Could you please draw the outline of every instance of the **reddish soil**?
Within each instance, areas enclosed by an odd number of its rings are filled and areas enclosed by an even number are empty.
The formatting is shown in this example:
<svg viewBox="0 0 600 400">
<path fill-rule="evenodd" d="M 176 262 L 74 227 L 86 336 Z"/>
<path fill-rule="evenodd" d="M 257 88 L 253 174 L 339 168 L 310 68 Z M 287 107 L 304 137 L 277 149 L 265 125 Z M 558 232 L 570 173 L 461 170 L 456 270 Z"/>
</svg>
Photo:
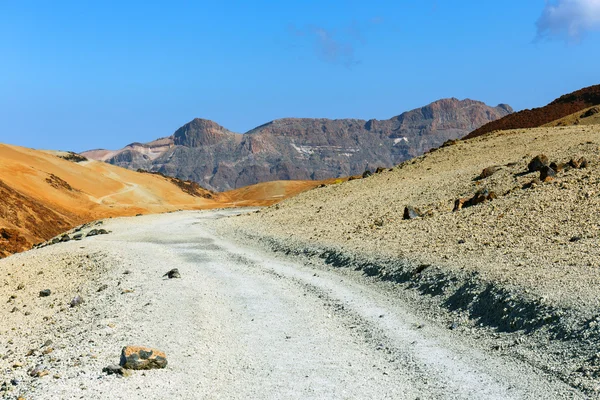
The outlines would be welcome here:
<svg viewBox="0 0 600 400">
<path fill-rule="evenodd" d="M 463 139 L 468 139 L 480 136 L 494 131 L 503 130 L 540 127 L 544 125 L 595 105 L 600 105 L 600 85 L 594 85 L 560 97 L 544 107 L 524 110 L 507 116 L 498 120 L 491 122 L 472 132 Z"/>
</svg>

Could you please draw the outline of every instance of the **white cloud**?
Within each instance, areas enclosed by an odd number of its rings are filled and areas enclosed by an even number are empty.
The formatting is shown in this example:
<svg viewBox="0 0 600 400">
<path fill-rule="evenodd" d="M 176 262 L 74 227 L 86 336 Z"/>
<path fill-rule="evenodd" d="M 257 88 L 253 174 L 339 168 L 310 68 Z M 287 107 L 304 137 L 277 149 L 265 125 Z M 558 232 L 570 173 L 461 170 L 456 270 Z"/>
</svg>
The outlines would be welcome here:
<svg viewBox="0 0 600 400">
<path fill-rule="evenodd" d="M 556 0 L 546 2 L 546 6 L 537 22 L 537 33 L 538 39 L 545 38 L 557 38 L 564 39 L 568 41 L 579 40 L 583 34 L 589 31 L 596 30 L 600 30 L 600 0 Z"/>
</svg>

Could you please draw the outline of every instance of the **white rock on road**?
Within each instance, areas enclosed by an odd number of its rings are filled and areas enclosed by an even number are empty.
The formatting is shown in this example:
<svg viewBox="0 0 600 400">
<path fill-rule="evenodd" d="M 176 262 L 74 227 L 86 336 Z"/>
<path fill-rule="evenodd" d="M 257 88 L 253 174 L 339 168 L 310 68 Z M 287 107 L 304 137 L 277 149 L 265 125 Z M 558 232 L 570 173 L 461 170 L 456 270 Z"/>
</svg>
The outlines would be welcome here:
<svg viewBox="0 0 600 400">
<path fill-rule="evenodd" d="M 53 359 L 43 364 L 60 378 L 43 377 L 25 381 L 6 396 L 41 399 L 72 398 L 121 399 L 495 399 L 585 398 L 575 390 L 528 365 L 475 348 L 454 331 L 428 324 L 385 294 L 342 275 L 305 266 L 255 249 L 245 248 L 212 232 L 213 220 L 239 211 L 186 212 L 110 220 L 105 223 L 111 234 L 33 251 L 47 254 L 74 251 L 85 244 L 84 252 L 106 255 L 107 272 L 79 289 L 86 301 L 52 327 Z M 121 348 L 130 343 L 158 348 L 168 354 L 169 365 L 163 370 L 135 371 L 127 379 L 102 373 L 105 366 L 118 363 Z M 181 272 L 182 279 L 166 279 L 162 276 L 173 267 Z M 24 263 L 32 252 L 18 256 Z M 103 283 L 109 287 L 97 292 Z M 6 264 L 0 261 L 0 272 Z"/>
</svg>

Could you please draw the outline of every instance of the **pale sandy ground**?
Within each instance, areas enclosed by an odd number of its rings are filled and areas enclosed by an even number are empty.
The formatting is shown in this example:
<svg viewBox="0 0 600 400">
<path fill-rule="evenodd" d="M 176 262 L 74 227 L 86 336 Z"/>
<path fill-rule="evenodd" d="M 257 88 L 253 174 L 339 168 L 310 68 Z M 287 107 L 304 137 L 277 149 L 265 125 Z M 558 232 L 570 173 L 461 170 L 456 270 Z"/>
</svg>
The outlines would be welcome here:
<svg viewBox="0 0 600 400">
<path fill-rule="evenodd" d="M 101 226 L 113 233 L 32 250 L 0 261 L 0 299 L 17 296 L 0 307 L 0 385 L 11 389 L 0 392 L 2 398 L 51 399 L 408 399 L 536 399 L 586 398 L 583 394 L 555 378 L 554 374 L 491 350 L 485 341 L 476 340 L 467 332 L 439 326 L 405 302 L 393 284 L 366 281 L 356 274 L 344 274 L 321 265 L 306 265 L 231 241 L 232 232 L 217 226 L 217 219 L 237 211 L 204 211 L 107 220 Z M 165 351 L 170 365 L 164 370 L 134 372 L 130 378 L 103 375 L 102 368 L 117 362 L 123 345 L 148 345 Z M 26 371 L 37 364 L 50 373 L 42 378 L 28 378 Z M 78 293 L 85 299 L 80 307 L 70 308 L 66 304 Z M 170 280 L 161 276 L 175 266 L 183 278 Z M 38 292 L 48 287 L 53 291 L 50 297 L 38 298 Z"/>
<path fill-rule="evenodd" d="M 397 281 L 404 284 L 399 290 L 419 290 L 423 298 L 451 311 L 446 321 L 459 320 L 466 326 L 481 325 L 502 331 L 513 331 L 515 342 L 525 338 L 536 343 L 521 351 L 520 357 L 558 372 L 561 378 L 573 384 L 592 388 L 598 385 L 599 359 L 595 355 L 600 345 L 599 323 L 600 319 L 600 211 L 600 129 L 597 125 L 564 128 L 545 128 L 501 132 L 445 148 L 400 165 L 393 170 L 369 178 L 313 190 L 254 214 L 225 221 L 229 229 L 236 228 L 244 235 L 255 238 L 273 248 L 290 253 L 317 255 L 336 265 L 357 268 L 380 279 Z M 533 157 L 543 152 L 553 161 L 565 162 L 572 158 L 587 157 L 591 167 L 560 173 L 554 181 L 525 191 L 520 187 L 540 174 L 522 174 Z M 497 200 L 452 213 L 454 199 L 470 196 L 483 187 L 500 195 Z M 433 212 L 433 216 L 405 222 L 402 217 L 406 204 Z M 487 179 L 475 181 L 482 169 L 490 166 L 501 166 L 501 170 Z M 581 367 L 596 371 L 582 378 Z"/>
</svg>

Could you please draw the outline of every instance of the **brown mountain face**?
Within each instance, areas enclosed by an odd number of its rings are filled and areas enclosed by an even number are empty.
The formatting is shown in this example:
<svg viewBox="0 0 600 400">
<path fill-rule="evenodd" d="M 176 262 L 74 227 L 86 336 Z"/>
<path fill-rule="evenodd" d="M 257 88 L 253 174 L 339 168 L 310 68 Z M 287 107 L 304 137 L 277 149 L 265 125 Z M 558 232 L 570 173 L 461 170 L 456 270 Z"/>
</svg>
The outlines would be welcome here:
<svg viewBox="0 0 600 400">
<path fill-rule="evenodd" d="M 375 120 L 341 119 L 337 120 L 288 118 L 272 121 L 243 134 L 234 133 L 211 121 L 196 119 L 178 129 L 172 136 L 145 144 L 134 143 L 118 151 L 95 150 L 82 153 L 86 157 L 133 169 L 142 169 L 197 182 L 209 189 L 221 191 L 233 189 L 261 182 L 280 180 L 319 180 L 360 174 L 366 169 L 391 166 L 424 153 L 448 140 L 456 139 L 481 126 L 511 113 L 512 109 L 506 105 L 490 107 L 481 102 L 471 100 L 443 99 L 384 121 Z"/>
<path fill-rule="evenodd" d="M 560 97 L 544 107 L 525 110 L 505 116 L 506 117 L 490 122 L 475 130 L 464 138 L 467 139 L 480 136 L 493 131 L 502 130 L 516 129 L 540 127 L 578 112 L 593 106 L 600 105 L 600 85 L 594 85 Z"/>
</svg>

